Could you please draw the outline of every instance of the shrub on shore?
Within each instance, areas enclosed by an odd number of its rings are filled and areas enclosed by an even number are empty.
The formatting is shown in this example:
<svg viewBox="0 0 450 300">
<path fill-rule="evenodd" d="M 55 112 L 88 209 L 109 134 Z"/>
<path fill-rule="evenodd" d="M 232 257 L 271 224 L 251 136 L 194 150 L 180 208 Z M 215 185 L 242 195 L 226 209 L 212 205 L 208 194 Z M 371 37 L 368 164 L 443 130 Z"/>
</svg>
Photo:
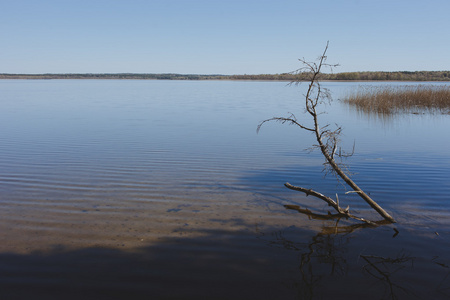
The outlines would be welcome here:
<svg viewBox="0 0 450 300">
<path fill-rule="evenodd" d="M 434 112 L 439 112 L 445 114 L 450 113 L 450 86 L 446 85 L 437 86 L 433 85 L 420 85 L 414 86 L 411 85 L 407 86 L 394 86 L 372 87 L 361 87 L 355 92 L 344 98 L 343 101 L 353 106 L 356 106 L 358 110 L 368 113 L 388 114 L 397 113 L 411 113 Z"/>
</svg>

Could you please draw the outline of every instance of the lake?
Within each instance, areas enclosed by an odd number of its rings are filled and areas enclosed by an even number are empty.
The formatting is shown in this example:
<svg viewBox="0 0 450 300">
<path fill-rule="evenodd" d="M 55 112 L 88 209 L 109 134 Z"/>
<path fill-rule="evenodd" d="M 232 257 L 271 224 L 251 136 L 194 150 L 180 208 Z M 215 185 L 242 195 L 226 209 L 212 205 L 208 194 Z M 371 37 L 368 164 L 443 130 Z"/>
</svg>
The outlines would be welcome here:
<svg viewBox="0 0 450 300">
<path fill-rule="evenodd" d="M 324 125 L 337 123 L 343 127 L 342 147 L 350 152 L 355 144 L 355 154 L 347 160 L 354 181 L 397 220 L 395 224 L 366 229 L 351 221 L 318 220 L 288 209 L 283 205 L 298 205 L 318 213 L 328 211 L 324 202 L 284 188 L 285 182 L 314 189 L 333 198 L 338 192 L 340 202 L 355 214 L 374 220 L 380 219 L 366 204 L 330 175 L 324 177 L 321 153 L 307 151 L 315 141 L 311 134 L 286 124 L 266 123 L 257 135 L 256 126 L 265 119 L 295 113 L 299 120 L 309 121 L 303 113 L 303 97 L 307 85 L 289 86 L 283 82 L 217 81 L 72 80 L 0 80 L 0 295 L 2 299 L 100 299 L 122 298 L 195 299 L 450 299 L 450 115 L 401 115 L 386 117 L 361 114 L 338 100 L 361 85 L 393 85 L 402 83 L 326 82 L 335 100 L 325 107 L 319 121 Z"/>
</svg>

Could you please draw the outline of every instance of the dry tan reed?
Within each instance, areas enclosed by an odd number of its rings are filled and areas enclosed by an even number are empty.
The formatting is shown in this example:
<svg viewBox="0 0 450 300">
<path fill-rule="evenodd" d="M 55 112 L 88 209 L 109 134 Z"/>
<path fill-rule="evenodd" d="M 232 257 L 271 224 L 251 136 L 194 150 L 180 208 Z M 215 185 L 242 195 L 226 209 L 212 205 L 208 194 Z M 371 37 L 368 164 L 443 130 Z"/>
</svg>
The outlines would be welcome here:
<svg viewBox="0 0 450 300">
<path fill-rule="evenodd" d="M 406 86 L 361 87 L 355 92 L 344 98 L 343 101 L 351 105 L 355 106 L 360 110 L 367 113 L 385 114 L 400 113 L 414 113 L 437 112 L 445 114 L 450 114 L 450 85 L 444 85 L 439 86 L 431 85 L 409 85 Z"/>
</svg>

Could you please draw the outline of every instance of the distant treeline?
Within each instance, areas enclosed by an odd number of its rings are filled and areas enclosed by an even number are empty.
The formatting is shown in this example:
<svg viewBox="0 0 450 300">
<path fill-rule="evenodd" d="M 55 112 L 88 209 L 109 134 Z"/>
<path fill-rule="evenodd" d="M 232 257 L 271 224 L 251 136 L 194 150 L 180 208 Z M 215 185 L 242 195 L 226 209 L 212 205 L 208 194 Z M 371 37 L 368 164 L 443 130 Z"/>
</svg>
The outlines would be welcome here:
<svg viewBox="0 0 450 300">
<path fill-rule="evenodd" d="M 341 81 L 450 81 L 450 71 L 420 71 L 410 72 L 406 71 L 392 72 L 384 72 L 379 71 L 375 72 L 351 72 L 327 74 L 321 73 L 320 76 L 320 80 Z M 227 79 L 242 80 L 274 80 L 293 81 L 302 80 L 302 78 L 309 78 L 302 73 L 286 73 L 284 74 L 273 74 L 251 75 L 232 75 Z"/>
<path fill-rule="evenodd" d="M 120 79 L 143 80 L 204 80 L 227 79 L 225 75 L 206 75 L 184 74 L 152 74 L 130 73 L 115 73 L 83 74 L 72 74 L 67 74 L 0 74 L 0 79 Z"/>
<path fill-rule="evenodd" d="M 304 73 L 263 74 L 255 75 L 208 75 L 186 74 L 174 74 L 170 73 L 156 74 L 124 73 L 116 73 L 112 74 L 106 73 L 101 74 L 0 74 L 0 79 L 120 79 L 143 80 L 259 80 L 282 81 L 302 81 L 303 77 L 307 78 Z M 327 74 L 321 74 L 320 80 L 341 81 L 450 81 L 450 71 L 420 71 L 410 72 L 406 71 L 392 72 L 378 72 L 351 72 Z"/>
</svg>

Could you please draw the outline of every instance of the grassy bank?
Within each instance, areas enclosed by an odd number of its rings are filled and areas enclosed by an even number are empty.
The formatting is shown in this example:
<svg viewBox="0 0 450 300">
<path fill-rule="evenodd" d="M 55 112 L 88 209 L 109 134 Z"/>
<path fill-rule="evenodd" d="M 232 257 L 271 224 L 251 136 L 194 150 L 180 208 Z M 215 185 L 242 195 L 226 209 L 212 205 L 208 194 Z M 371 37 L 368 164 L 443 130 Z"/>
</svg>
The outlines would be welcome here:
<svg viewBox="0 0 450 300">
<path fill-rule="evenodd" d="M 402 86 L 366 87 L 362 87 L 353 93 L 344 98 L 343 101 L 351 105 L 356 107 L 363 112 L 388 114 L 397 113 L 412 113 L 435 112 L 446 114 L 450 114 L 450 86 L 431 86 L 420 85 L 416 86 Z"/>
</svg>

